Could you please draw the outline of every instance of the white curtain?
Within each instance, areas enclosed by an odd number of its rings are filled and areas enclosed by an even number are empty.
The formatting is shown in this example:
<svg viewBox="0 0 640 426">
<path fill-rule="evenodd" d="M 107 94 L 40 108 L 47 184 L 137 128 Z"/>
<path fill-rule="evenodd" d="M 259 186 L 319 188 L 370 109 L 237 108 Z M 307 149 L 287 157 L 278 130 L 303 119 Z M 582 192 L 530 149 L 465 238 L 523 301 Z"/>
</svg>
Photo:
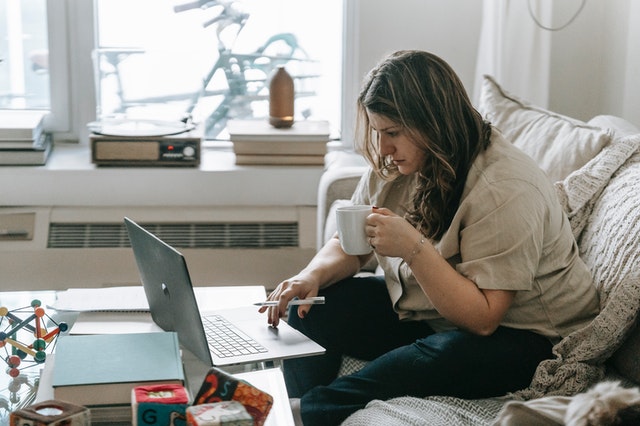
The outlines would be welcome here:
<svg viewBox="0 0 640 426">
<path fill-rule="evenodd" d="M 548 22 L 552 14 L 551 0 L 483 0 L 483 16 L 476 68 L 474 99 L 477 103 L 479 99 L 482 75 L 488 74 L 494 77 L 504 89 L 541 107 L 547 107 L 549 96 L 549 73 L 551 37 L 549 32 L 538 27 L 529 12 L 528 6 L 539 21 Z"/>
</svg>

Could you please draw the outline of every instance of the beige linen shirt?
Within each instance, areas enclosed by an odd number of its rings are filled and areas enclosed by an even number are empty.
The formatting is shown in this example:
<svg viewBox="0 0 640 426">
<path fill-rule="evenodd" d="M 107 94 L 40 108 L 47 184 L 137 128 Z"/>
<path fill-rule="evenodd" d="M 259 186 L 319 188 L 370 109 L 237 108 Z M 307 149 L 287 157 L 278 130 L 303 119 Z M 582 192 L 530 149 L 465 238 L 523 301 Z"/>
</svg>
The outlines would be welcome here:
<svg viewBox="0 0 640 426">
<path fill-rule="evenodd" d="M 460 273 L 471 280 L 481 289 L 515 290 L 516 295 L 501 324 L 508 327 L 531 330 L 557 341 L 571 332 L 588 324 L 598 313 L 599 303 L 589 270 L 579 256 L 578 249 L 567 218 L 547 177 L 531 158 L 509 143 L 494 129 L 490 147 L 476 158 L 469 172 L 459 207 L 448 230 L 434 245 L 438 252 Z M 426 320 L 438 331 L 456 327 L 442 318 L 418 284 L 409 267 L 399 258 L 375 255 L 384 271 L 387 285 L 395 309 L 402 319 Z M 401 176 L 390 182 L 382 180 L 369 170 L 360 181 L 352 199 L 355 204 L 369 204 L 387 208 L 402 216 L 406 213 L 415 183 L 415 176 Z"/>
</svg>

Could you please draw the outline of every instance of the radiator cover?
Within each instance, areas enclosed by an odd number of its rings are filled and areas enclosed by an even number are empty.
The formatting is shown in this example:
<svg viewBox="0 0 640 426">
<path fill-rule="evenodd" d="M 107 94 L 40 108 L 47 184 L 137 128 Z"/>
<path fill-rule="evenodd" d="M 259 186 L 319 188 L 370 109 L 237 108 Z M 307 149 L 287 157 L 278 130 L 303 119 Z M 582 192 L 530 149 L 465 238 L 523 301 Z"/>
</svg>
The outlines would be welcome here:
<svg viewBox="0 0 640 426">
<path fill-rule="evenodd" d="M 171 246 L 178 248 L 270 248 L 293 247 L 299 246 L 298 222 L 221 223 L 141 223 L 140 225 Z M 107 248 L 130 247 L 129 241 L 125 226 L 121 224 L 99 223 L 50 223 L 47 248 Z"/>
</svg>

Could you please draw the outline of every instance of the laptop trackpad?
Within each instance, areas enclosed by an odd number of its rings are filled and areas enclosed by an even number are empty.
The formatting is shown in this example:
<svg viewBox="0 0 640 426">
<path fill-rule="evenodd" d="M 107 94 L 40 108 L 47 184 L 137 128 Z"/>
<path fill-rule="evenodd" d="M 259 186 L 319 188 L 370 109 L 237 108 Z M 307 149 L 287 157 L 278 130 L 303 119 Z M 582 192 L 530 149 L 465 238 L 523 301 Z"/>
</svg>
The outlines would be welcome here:
<svg viewBox="0 0 640 426">
<path fill-rule="evenodd" d="M 313 352 L 320 350 L 324 353 L 324 349 L 297 330 L 288 325 L 284 320 L 281 320 L 277 328 L 271 327 L 267 322 L 267 316 L 258 312 L 256 307 L 250 306 L 225 310 L 217 310 L 215 313 L 222 315 L 244 332 L 266 346 L 271 349 L 274 343 L 278 347 L 296 347 L 300 345 L 307 345 L 314 347 Z M 271 341 L 272 345 L 268 345 Z"/>
</svg>

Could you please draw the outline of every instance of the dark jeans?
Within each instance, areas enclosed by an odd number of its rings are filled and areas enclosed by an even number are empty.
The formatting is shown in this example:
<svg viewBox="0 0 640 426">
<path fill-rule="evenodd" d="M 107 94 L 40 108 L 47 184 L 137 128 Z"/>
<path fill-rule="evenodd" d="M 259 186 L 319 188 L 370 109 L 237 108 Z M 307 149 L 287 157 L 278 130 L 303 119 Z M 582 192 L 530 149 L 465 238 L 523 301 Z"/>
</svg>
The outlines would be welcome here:
<svg viewBox="0 0 640 426">
<path fill-rule="evenodd" d="M 539 362 L 551 357 L 551 343 L 545 338 L 532 332 L 501 327 L 490 336 L 484 337 L 460 330 L 436 333 L 423 321 L 399 321 L 393 310 L 383 277 L 349 278 L 322 291 L 327 304 L 314 306 L 303 320 L 299 318 L 295 306 L 290 310 L 288 323 L 327 348 L 326 355 L 284 360 L 284 372 L 289 397 L 301 397 L 301 414 L 305 426 L 339 424 L 348 416 L 374 399 L 386 400 L 395 397 L 409 395 L 419 397 L 435 395 L 477 398 L 496 396 L 527 387 Z M 343 354 L 370 361 L 362 370 L 351 375 L 336 378 Z"/>
</svg>

